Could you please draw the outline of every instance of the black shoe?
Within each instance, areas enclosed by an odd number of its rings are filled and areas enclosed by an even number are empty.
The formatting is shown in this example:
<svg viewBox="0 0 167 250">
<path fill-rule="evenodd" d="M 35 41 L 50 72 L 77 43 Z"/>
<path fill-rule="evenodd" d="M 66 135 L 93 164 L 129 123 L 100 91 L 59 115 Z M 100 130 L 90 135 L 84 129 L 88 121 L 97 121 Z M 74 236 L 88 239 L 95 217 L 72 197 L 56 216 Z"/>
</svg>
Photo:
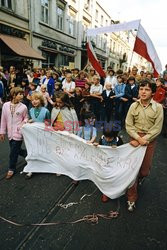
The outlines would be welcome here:
<svg viewBox="0 0 167 250">
<path fill-rule="evenodd" d="M 138 185 L 141 186 L 142 186 L 145 180 L 145 177 L 139 177 L 138 181 Z"/>
<path fill-rule="evenodd" d="M 79 184 L 79 181 L 73 180 L 72 183 L 73 184 L 76 186 Z"/>
</svg>

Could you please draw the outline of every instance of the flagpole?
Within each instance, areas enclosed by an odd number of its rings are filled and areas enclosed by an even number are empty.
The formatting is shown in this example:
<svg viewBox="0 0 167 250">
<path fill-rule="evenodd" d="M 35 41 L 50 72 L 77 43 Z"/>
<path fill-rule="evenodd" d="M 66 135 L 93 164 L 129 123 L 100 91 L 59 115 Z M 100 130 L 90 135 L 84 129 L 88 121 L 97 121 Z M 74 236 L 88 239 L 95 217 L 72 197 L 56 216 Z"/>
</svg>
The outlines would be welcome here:
<svg viewBox="0 0 167 250">
<path fill-rule="evenodd" d="M 136 40 L 136 39 L 138 32 L 141 20 L 140 19 L 139 23 L 136 35 L 135 40 L 133 47 L 133 48 L 130 61 L 129 65 L 129 69 L 131 66 L 134 53 L 134 47 Z"/>
<path fill-rule="evenodd" d="M 134 53 L 134 51 L 132 51 L 131 57 L 129 65 L 129 69 L 131 66 Z"/>
</svg>

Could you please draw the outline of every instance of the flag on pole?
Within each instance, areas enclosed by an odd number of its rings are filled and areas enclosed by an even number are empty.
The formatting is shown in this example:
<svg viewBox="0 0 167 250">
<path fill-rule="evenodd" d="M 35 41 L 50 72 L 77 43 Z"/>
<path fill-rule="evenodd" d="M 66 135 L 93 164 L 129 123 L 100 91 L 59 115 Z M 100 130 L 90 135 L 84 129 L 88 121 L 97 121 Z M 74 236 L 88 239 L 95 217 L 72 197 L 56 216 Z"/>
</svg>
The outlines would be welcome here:
<svg viewBox="0 0 167 250">
<path fill-rule="evenodd" d="M 152 42 L 150 38 L 140 23 L 138 30 L 135 43 L 134 46 L 134 51 L 143 57 L 152 64 L 152 66 L 154 70 L 154 77 L 156 78 L 160 74 L 162 70 L 162 66 L 159 58 Z"/>
<path fill-rule="evenodd" d="M 94 52 L 92 45 L 90 41 L 88 41 L 86 45 L 88 57 L 89 60 L 92 65 L 92 66 L 98 73 L 101 77 L 106 77 L 106 75 L 99 62 Z"/>
<path fill-rule="evenodd" d="M 133 20 L 135 21 L 126 22 L 118 24 L 114 24 L 110 26 L 97 28 L 89 29 L 87 30 L 87 34 L 89 37 L 92 36 L 96 36 L 96 35 L 109 32 L 109 33 L 113 32 L 117 32 L 121 31 L 137 29 L 138 30 L 134 47 L 134 51 L 143 57 L 151 63 L 154 70 L 154 77 L 158 77 L 162 70 L 162 66 L 156 51 L 152 42 L 150 38 L 140 23 L 140 20 Z"/>
</svg>

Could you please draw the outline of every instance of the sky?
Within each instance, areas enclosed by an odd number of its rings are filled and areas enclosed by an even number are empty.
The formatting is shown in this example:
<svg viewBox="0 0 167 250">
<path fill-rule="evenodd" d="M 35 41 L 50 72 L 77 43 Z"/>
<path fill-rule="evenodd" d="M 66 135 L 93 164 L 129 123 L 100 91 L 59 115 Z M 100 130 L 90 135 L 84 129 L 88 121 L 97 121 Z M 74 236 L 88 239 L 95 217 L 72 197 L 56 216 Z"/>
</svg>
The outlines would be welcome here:
<svg viewBox="0 0 167 250">
<path fill-rule="evenodd" d="M 167 62 L 167 22 L 166 18 L 167 2 L 166 0 L 115 0 L 117 1 L 111 0 L 98 0 L 99 4 L 103 7 L 113 20 L 120 20 L 121 22 L 134 20 L 141 19 L 141 23 L 144 28 L 151 39 L 157 52 L 162 65 L 163 71 Z"/>
</svg>

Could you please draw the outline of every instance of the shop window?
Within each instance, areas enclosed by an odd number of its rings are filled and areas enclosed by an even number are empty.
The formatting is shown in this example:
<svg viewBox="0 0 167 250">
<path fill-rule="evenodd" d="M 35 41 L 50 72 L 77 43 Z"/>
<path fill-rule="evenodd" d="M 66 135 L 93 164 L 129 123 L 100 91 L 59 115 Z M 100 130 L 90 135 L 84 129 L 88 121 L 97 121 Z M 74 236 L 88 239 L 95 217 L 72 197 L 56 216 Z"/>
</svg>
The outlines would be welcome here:
<svg viewBox="0 0 167 250">
<path fill-rule="evenodd" d="M 44 61 L 42 61 L 42 68 L 49 68 L 50 67 L 51 68 L 55 66 L 56 55 L 54 54 L 42 51 L 42 56 L 44 56 L 46 60 Z"/>
<path fill-rule="evenodd" d="M 1 0 L 1 6 L 11 9 L 12 9 L 12 0 Z"/>
<path fill-rule="evenodd" d="M 41 0 L 41 20 L 46 23 L 48 24 L 48 21 L 49 17 L 48 19 L 49 11 L 49 1 L 47 0 Z"/>
<path fill-rule="evenodd" d="M 66 55 L 61 54 L 59 57 L 58 65 L 59 64 L 58 66 L 60 67 L 65 66 L 69 66 L 70 61 L 71 62 L 74 62 L 74 57 L 73 57 Z"/>
</svg>

